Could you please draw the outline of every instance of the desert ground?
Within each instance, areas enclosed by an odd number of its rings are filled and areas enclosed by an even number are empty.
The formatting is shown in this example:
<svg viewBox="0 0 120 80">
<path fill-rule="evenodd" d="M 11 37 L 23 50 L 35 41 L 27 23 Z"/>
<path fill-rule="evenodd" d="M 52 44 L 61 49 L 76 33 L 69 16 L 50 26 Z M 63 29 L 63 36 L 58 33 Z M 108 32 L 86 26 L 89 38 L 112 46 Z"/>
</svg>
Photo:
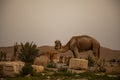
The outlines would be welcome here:
<svg viewBox="0 0 120 80">
<path fill-rule="evenodd" d="M 103 61 L 104 59 L 104 62 L 105 60 L 104 65 L 107 70 L 106 72 L 107 74 L 111 74 L 118 75 L 120 78 L 120 50 L 113 50 L 108 48 L 102 47 L 100 49 L 100 60 Z M 68 51 L 64 53 L 60 53 L 55 50 L 53 46 L 42 46 L 38 47 L 39 52 L 37 56 L 39 56 L 44 55 L 47 51 L 48 53 L 53 52 L 58 54 L 58 55 L 54 57 L 57 59 L 61 58 L 59 57 L 61 56 L 65 58 L 68 57 L 73 57 L 73 55 L 71 51 Z M 6 61 L 9 61 L 13 58 L 14 48 L 13 46 L 8 46 L 10 47 L 0 47 L 0 51 L 3 51 L 7 53 L 6 57 Z M 91 56 L 94 60 L 94 57 L 92 53 L 92 51 L 85 51 L 87 52 L 82 52 L 80 53 L 80 57 L 81 59 L 85 59 L 89 56 Z M 72 79 L 75 80 L 79 80 L 77 79 Z M 85 80 L 89 80 L 87 79 L 82 79 Z M 44 74 L 43 72 L 41 75 Z M 69 78 L 64 78 L 67 79 Z M 46 79 L 49 80 L 51 79 Z M 54 79 L 53 77 L 52 79 Z M 59 78 L 57 79 L 59 80 Z M 61 78 L 60 80 L 62 80 Z M 112 78 L 111 80 L 113 80 Z M 62 76 L 63 78 L 63 75 Z"/>
</svg>

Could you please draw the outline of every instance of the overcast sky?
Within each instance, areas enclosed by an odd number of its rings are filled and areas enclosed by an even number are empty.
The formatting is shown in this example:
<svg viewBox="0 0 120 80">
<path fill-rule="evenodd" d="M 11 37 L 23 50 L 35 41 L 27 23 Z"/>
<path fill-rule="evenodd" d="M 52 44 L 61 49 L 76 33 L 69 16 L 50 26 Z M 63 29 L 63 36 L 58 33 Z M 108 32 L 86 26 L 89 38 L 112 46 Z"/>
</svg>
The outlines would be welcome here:
<svg viewBox="0 0 120 80">
<path fill-rule="evenodd" d="M 29 42 L 33 41 L 39 46 L 47 45 L 54 46 L 54 41 L 57 39 L 61 40 L 62 44 L 66 44 L 72 36 L 85 35 L 89 35 L 93 37 L 99 41 L 101 45 L 102 46 L 113 49 L 120 50 L 120 0 L 0 0 L 0 46 L 9 46 L 14 45 L 15 42 L 24 42 L 29 41 Z"/>
</svg>

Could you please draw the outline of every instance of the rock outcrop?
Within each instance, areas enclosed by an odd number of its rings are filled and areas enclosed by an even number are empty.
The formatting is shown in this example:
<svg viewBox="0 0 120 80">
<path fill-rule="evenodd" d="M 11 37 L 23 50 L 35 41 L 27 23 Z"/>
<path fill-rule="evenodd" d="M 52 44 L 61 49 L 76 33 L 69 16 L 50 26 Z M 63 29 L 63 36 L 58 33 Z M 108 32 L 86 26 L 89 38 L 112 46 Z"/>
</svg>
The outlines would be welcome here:
<svg viewBox="0 0 120 80">
<path fill-rule="evenodd" d="M 26 64 L 23 62 L 19 61 L 16 61 L 12 62 L 0 62 L 0 65 L 4 68 L 2 70 L 4 71 L 2 71 L 4 76 L 14 77 L 15 76 L 20 73 L 20 72 L 22 69 L 22 67 Z"/>
<path fill-rule="evenodd" d="M 70 60 L 69 67 L 70 69 L 81 70 L 83 69 L 84 70 L 88 69 L 88 60 L 84 59 L 75 58 L 71 58 Z"/>
<path fill-rule="evenodd" d="M 34 61 L 34 65 L 40 65 L 45 67 L 46 68 L 48 64 L 49 60 L 50 59 L 46 56 L 43 55 L 39 57 L 36 57 Z"/>
<path fill-rule="evenodd" d="M 33 65 L 32 64 L 33 69 L 38 73 L 39 72 L 43 72 L 44 71 L 44 67 L 43 66 Z"/>
</svg>

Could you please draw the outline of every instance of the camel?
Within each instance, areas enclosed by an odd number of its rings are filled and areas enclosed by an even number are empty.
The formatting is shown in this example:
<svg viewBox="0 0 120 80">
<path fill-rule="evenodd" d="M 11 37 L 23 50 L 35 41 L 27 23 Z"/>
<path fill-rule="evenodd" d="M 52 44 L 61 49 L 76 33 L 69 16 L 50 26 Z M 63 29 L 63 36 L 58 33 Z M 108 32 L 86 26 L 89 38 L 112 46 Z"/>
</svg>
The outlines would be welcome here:
<svg viewBox="0 0 120 80">
<path fill-rule="evenodd" d="M 93 54 L 95 58 L 95 63 L 99 65 L 101 64 L 98 63 L 100 56 L 100 43 L 95 39 L 89 36 L 85 35 L 80 35 L 82 36 L 73 36 L 67 44 L 63 46 L 62 45 L 60 41 L 61 40 L 56 40 L 55 43 L 55 48 L 58 52 L 62 52 L 63 53 L 69 50 L 71 50 L 75 58 L 80 58 L 79 53 L 85 51 L 92 50 L 93 52 Z"/>
</svg>

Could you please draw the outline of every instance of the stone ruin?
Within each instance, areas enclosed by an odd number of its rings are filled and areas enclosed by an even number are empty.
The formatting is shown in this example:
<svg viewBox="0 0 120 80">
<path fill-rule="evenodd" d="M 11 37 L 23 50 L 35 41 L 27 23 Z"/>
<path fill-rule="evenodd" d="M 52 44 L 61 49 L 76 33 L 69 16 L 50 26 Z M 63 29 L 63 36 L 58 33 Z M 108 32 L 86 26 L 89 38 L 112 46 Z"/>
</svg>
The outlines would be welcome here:
<svg viewBox="0 0 120 80">
<path fill-rule="evenodd" d="M 5 62 L 0 62 L 0 66 L 2 69 L 1 68 L 2 72 L 2 76 L 13 77 L 14 77 L 19 74 L 20 74 L 20 71 L 21 73 L 23 66 L 24 68 L 25 63 L 21 61 L 8 61 L 10 62 L 3 61 Z M 43 66 L 33 65 L 32 64 L 33 69 L 37 72 L 43 72 L 44 71 L 44 67 Z"/>
</svg>

